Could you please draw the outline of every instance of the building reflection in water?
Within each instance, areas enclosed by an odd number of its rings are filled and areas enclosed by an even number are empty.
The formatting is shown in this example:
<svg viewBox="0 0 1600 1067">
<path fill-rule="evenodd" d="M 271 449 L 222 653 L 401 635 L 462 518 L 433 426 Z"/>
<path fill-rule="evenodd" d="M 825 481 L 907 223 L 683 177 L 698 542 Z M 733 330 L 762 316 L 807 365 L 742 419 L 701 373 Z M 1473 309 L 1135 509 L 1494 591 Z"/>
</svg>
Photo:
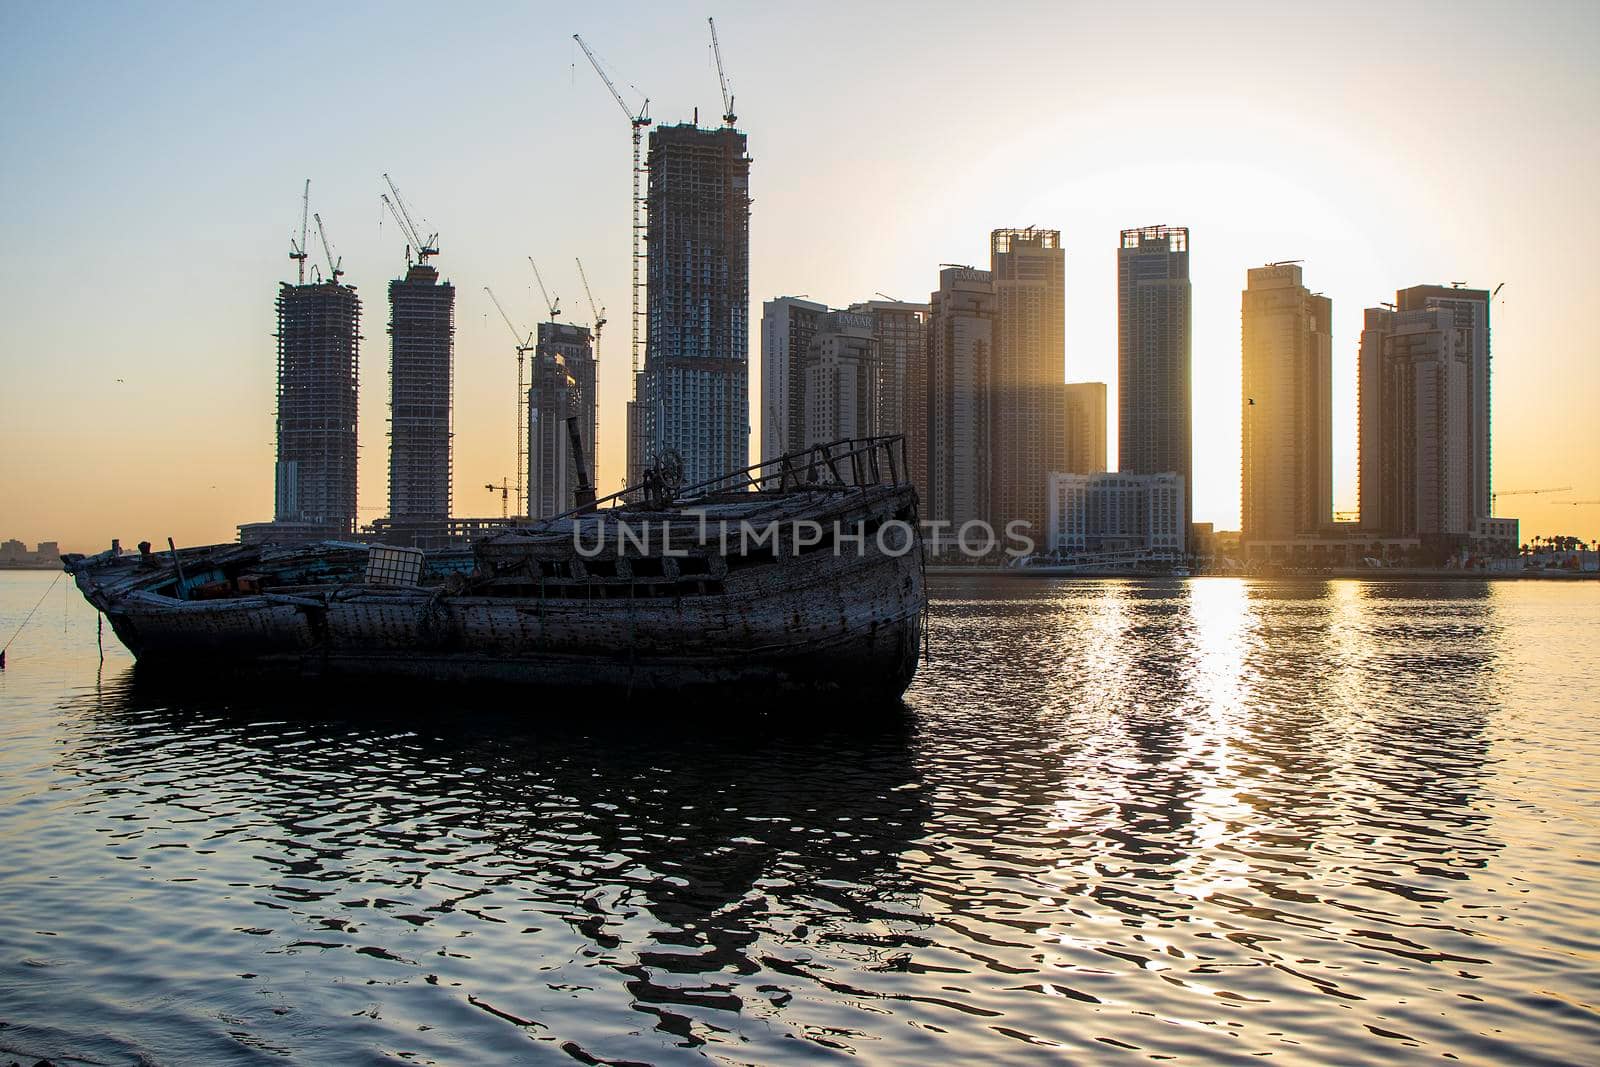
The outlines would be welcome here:
<svg viewBox="0 0 1600 1067">
<path fill-rule="evenodd" d="M 1434 590 L 1331 582 L 1061 582 L 1012 604 L 974 596 L 954 613 L 963 634 L 994 633 L 962 669 L 976 675 L 990 664 L 1009 677 L 1018 670 L 1003 642 L 1017 628 L 1008 613 L 1035 620 L 1047 600 L 1053 612 L 1049 626 L 1032 625 L 1050 643 L 1027 652 L 1044 703 L 1024 709 L 1027 693 L 997 686 L 984 723 L 993 732 L 997 714 L 1056 734 L 1038 745 L 1039 759 L 1014 755 L 996 792 L 1020 802 L 1050 796 L 1048 828 L 991 799 L 984 817 L 1000 821 L 1001 848 L 965 847 L 997 864 L 1025 852 L 1040 859 L 1034 872 L 1009 876 L 1052 905 L 1015 916 L 1014 930 L 1037 924 L 1040 971 L 1057 993 L 1093 1000 L 1118 965 L 1162 972 L 1168 984 L 1209 994 L 1223 973 L 1230 995 L 1282 1002 L 1295 991 L 1358 999 L 1368 993 L 1360 962 L 1380 953 L 1396 961 L 1475 959 L 1445 916 L 1432 932 L 1396 915 L 1420 902 L 1448 904 L 1459 882 L 1501 848 L 1478 801 L 1491 765 L 1485 725 L 1496 713 L 1497 628 L 1493 602 L 1477 585 Z M 992 895 L 974 888 L 954 898 L 964 909 L 992 909 Z M 1194 1011 L 1158 1000 L 1145 1006 L 1180 1022 Z M 950 694 L 941 689 L 918 704 L 935 707 Z M 1136 1024 L 1117 1038 L 1139 1046 Z"/>
</svg>

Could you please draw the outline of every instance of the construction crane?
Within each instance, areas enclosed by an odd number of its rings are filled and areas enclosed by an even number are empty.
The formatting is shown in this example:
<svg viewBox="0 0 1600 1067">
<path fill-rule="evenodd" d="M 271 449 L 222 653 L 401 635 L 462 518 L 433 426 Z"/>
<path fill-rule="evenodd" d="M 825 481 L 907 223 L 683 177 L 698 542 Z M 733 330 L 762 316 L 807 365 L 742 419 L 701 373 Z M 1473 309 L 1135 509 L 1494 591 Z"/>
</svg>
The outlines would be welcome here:
<svg viewBox="0 0 1600 1067">
<path fill-rule="evenodd" d="M 313 215 L 321 243 L 330 268 L 329 281 L 333 284 L 338 284 L 339 277 L 344 273 L 341 268 L 342 257 L 336 259 L 326 237 L 323 224 L 319 213 Z"/>
<path fill-rule="evenodd" d="M 560 314 L 559 295 L 553 302 L 550 298 L 535 262 L 529 255 L 527 258 L 532 268 L 542 296 L 548 311 L 549 321 L 554 322 Z"/>
<path fill-rule="evenodd" d="M 580 35 L 574 33 L 574 38 L 610 93 L 627 116 L 631 125 L 633 190 L 632 195 L 632 327 L 631 350 L 632 371 L 636 377 L 641 367 L 642 346 L 644 341 L 641 266 L 645 254 L 643 247 L 645 237 L 643 216 L 646 205 L 641 192 L 643 169 L 641 161 L 641 146 L 642 130 L 653 124 L 649 114 L 649 100 L 646 96 L 641 107 L 636 113 L 631 109 L 606 73 L 595 55 Z"/>
<path fill-rule="evenodd" d="M 715 59 L 724 109 L 723 120 L 726 126 L 730 128 L 735 126 L 737 117 L 734 111 L 734 97 L 730 90 L 726 76 L 715 25 L 714 18 L 708 17 L 713 53 Z"/>
<path fill-rule="evenodd" d="M 574 258 L 591 312 L 593 324 L 593 333 L 595 341 L 595 358 L 598 363 L 600 342 L 603 327 L 606 323 L 604 306 L 597 306 L 593 296 L 580 258 Z"/>
<path fill-rule="evenodd" d="M 508 519 L 508 507 L 510 487 L 504 478 L 501 483 L 497 485 L 490 483 L 486 484 L 485 488 L 491 491 L 497 491 L 501 494 L 502 510 L 502 519 Z"/>
<path fill-rule="evenodd" d="M 1497 510 L 1496 500 L 1501 496 L 1510 496 L 1533 495 L 1571 491 L 1572 487 L 1565 487 L 1509 490 L 1491 492 L 1491 514 Z"/>
<path fill-rule="evenodd" d="M 516 497 L 518 516 L 525 514 L 525 481 L 527 465 L 528 442 L 526 364 L 526 354 L 536 348 L 532 333 L 525 335 L 514 324 L 490 288 L 485 285 L 484 290 L 488 295 L 513 336 L 517 355 L 517 398 L 516 402 L 517 448 Z"/>
<path fill-rule="evenodd" d="M 1600 505 L 1600 499 L 1590 499 L 1586 500 L 1559 502 L 1571 506 L 1577 506 Z"/>
<path fill-rule="evenodd" d="M 310 179 L 306 178 L 305 182 L 302 201 L 302 224 L 298 245 L 291 236 L 291 252 L 288 257 L 297 262 L 297 284 L 304 285 L 306 271 L 308 231 L 309 199 L 309 189 Z"/>
<path fill-rule="evenodd" d="M 900 298 L 878 291 L 873 294 L 893 303 L 901 303 Z"/>
<path fill-rule="evenodd" d="M 408 264 L 414 249 L 419 264 L 425 264 L 429 256 L 439 254 L 438 240 L 439 234 L 435 232 L 424 238 L 412 220 L 409 210 L 397 187 L 388 174 L 384 172 L 383 177 L 393 196 L 392 201 L 387 194 L 380 194 L 381 200 L 386 204 L 408 241 L 407 256 Z"/>
</svg>

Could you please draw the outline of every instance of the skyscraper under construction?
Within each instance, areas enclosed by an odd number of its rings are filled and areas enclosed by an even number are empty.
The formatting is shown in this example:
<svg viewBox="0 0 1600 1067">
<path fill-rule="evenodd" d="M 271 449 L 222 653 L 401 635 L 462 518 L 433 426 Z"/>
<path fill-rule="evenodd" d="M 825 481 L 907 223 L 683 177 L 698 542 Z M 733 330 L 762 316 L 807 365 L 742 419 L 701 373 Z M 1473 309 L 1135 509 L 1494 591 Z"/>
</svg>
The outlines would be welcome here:
<svg viewBox="0 0 1600 1067">
<path fill-rule="evenodd" d="M 353 286 L 339 284 L 336 279 L 295 285 L 282 283 L 277 298 L 277 451 L 274 518 L 277 523 L 305 524 L 315 536 L 342 536 L 355 531 L 357 515 L 357 445 L 360 300 Z"/>
<path fill-rule="evenodd" d="M 570 510 L 576 503 L 573 492 L 578 483 L 578 472 L 571 451 L 566 421 L 575 415 L 587 473 L 593 483 L 597 407 L 595 401 L 595 365 L 590 328 L 550 321 L 539 323 L 530 386 L 526 400 L 528 425 L 527 514 L 533 518 L 545 518 Z"/>
<path fill-rule="evenodd" d="M 748 461 L 749 160 L 744 134 L 732 128 L 704 129 L 690 123 L 652 129 L 649 138 L 647 321 L 645 364 L 638 381 L 638 444 L 630 458 L 629 482 L 634 484 L 651 456 L 674 450 L 683 458 L 684 480 L 693 484 L 745 466 Z"/>
<path fill-rule="evenodd" d="M 410 266 L 405 277 L 389 284 L 391 353 L 389 519 L 396 528 L 418 527 L 443 529 L 451 513 L 451 478 L 454 285 L 439 281 L 439 271 L 424 261 Z"/>
</svg>

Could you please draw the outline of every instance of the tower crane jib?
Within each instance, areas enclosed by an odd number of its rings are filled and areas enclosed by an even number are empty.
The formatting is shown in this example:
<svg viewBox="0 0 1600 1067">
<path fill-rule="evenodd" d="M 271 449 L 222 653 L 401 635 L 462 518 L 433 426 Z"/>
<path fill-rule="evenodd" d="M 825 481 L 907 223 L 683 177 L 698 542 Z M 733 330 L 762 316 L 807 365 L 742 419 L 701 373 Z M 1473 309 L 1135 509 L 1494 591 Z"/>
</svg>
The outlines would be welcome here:
<svg viewBox="0 0 1600 1067">
<path fill-rule="evenodd" d="M 549 321 L 554 322 L 560 314 L 559 295 L 552 301 L 548 293 L 536 264 L 532 257 L 526 257 L 532 268 L 542 296 L 548 311 Z"/>
<path fill-rule="evenodd" d="M 713 17 L 708 17 L 713 53 L 716 65 L 724 110 L 723 119 L 726 126 L 730 128 L 735 126 L 737 119 L 734 109 L 734 97 L 729 87 Z"/>
<path fill-rule="evenodd" d="M 304 285 L 306 272 L 309 208 L 309 190 L 310 178 L 305 179 L 302 201 L 302 223 L 298 245 L 291 236 L 291 252 L 288 257 L 297 262 L 297 284 Z"/>
<path fill-rule="evenodd" d="M 343 257 L 336 258 L 326 237 L 324 226 L 319 213 L 313 215 L 320 241 L 329 265 L 329 281 L 333 284 L 338 284 L 339 277 L 344 273 L 341 266 Z"/>
<path fill-rule="evenodd" d="M 632 175 L 631 222 L 632 256 L 631 363 L 636 389 L 644 339 L 643 270 L 646 253 L 644 248 L 645 230 L 644 214 L 646 205 L 643 187 L 644 168 L 641 158 L 642 131 L 653 123 L 649 115 L 649 97 L 644 97 L 643 104 L 637 113 L 631 110 L 593 52 L 579 34 L 573 34 L 574 38 L 608 90 L 630 120 L 632 152 Z"/>
<path fill-rule="evenodd" d="M 426 263 L 428 257 L 439 253 L 437 232 L 424 236 L 411 217 L 407 204 L 397 187 L 388 174 L 384 172 L 383 177 L 393 196 L 392 200 L 386 195 L 381 195 L 411 245 L 415 249 L 418 263 Z"/>
</svg>

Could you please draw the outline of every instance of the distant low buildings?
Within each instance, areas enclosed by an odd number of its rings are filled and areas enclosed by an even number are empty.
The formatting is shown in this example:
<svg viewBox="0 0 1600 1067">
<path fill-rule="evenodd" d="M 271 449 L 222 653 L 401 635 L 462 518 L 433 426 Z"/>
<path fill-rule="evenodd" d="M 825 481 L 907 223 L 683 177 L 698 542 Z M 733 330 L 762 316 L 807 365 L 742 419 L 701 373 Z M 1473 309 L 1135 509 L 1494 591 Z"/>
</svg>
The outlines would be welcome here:
<svg viewBox="0 0 1600 1067">
<path fill-rule="evenodd" d="M 38 543 L 36 550 L 30 551 L 23 541 L 12 539 L 0 542 L 0 567 L 16 569 L 48 568 L 53 569 L 61 567 L 59 543 L 55 541 L 43 541 Z"/>
<path fill-rule="evenodd" d="M 1078 474 L 1058 472 L 1050 475 L 1048 537 L 1044 550 L 1060 556 L 1131 554 L 1182 556 L 1187 542 L 1185 487 L 1181 475 L 1170 473 L 1141 475 L 1113 472 Z"/>
</svg>

